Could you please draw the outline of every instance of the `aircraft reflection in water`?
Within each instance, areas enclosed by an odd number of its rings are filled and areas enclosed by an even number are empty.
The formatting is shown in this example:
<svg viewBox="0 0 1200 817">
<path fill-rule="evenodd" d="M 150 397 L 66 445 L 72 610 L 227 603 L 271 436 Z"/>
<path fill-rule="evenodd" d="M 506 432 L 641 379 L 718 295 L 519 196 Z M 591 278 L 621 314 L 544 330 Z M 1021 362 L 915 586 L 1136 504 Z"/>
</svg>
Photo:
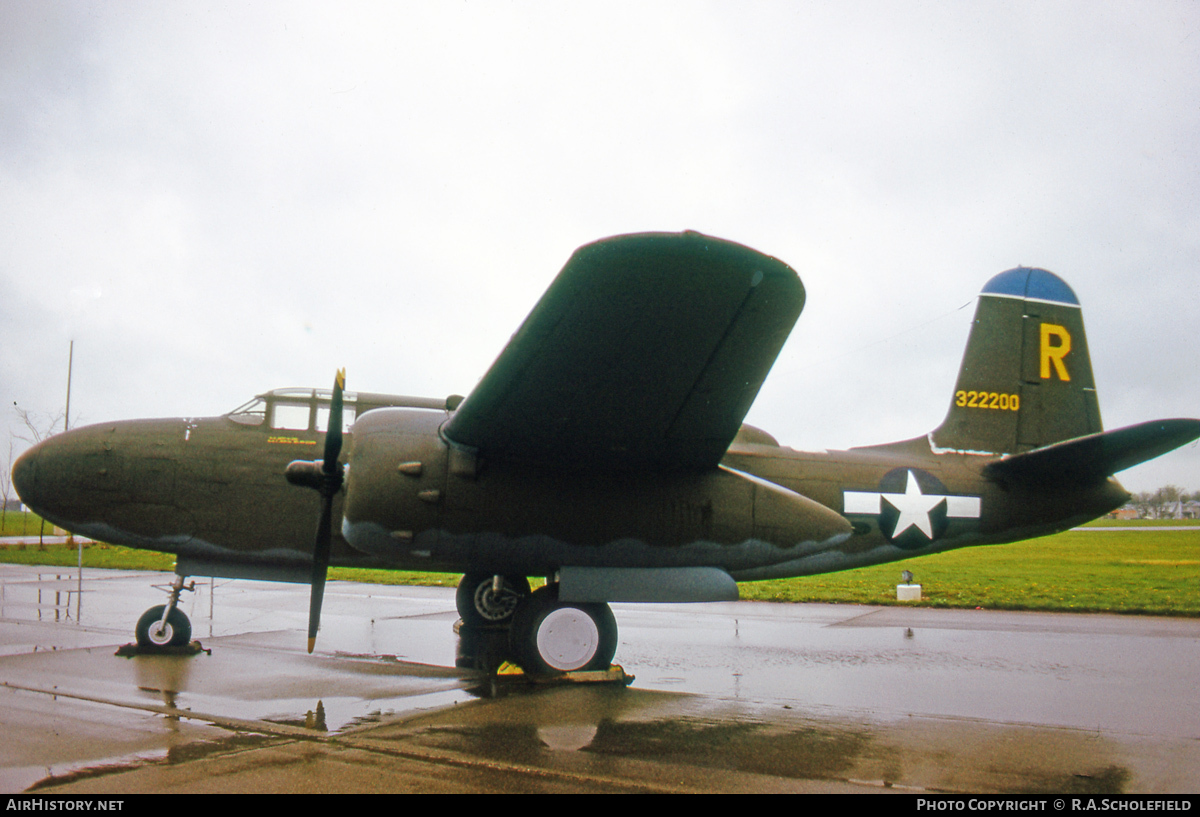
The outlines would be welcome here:
<svg viewBox="0 0 1200 817">
<path fill-rule="evenodd" d="M 191 626 L 175 604 L 188 574 L 312 582 L 310 651 L 328 564 L 465 573 L 457 597 L 464 624 L 508 626 L 513 658 L 531 674 L 608 668 L 618 634 L 608 602 L 736 600 L 738 581 L 799 576 L 853 568 L 970 545 L 1007 542 L 1064 530 L 1121 506 L 1129 495 L 1110 475 L 1200 437 L 1200 420 L 1175 418 L 1103 432 L 1079 303 L 1065 282 L 1043 269 L 1018 268 L 996 275 L 983 288 L 949 412 L 937 430 L 909 441 L 839 452 L 797 453 L 742 421 L 804 305 L 804 288 L 788 265 L 743 246 L 690 232 L 618 236 L 579 248 L 470 396 L 441 400 L 343 392 L 341 375 L 333 390 L 274 390 L 223 417 L 117 422 L 77 429 L 40 443 L 17 461 L 13 481 L 26 504 L 60 527 L 103 541 L 177 554 L 177 582 L 168 604 L 147 610 L 136 630 L 142 643 L 184 643 Z M 313 499 L 296 485 L 314 487 L 322 497 L 316 541 L 312 544 Z M 549 583 L 531 594 L 527 576 L 546 576 Z"/>
</svg>

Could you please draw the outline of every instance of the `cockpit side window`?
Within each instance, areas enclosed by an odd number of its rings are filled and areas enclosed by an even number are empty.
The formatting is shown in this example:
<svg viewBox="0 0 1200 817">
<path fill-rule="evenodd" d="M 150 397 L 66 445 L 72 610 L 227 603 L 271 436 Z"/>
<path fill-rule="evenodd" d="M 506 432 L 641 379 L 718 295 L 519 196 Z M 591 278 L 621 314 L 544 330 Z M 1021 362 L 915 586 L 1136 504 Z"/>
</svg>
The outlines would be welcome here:
<svg viewBox="0 0 1200 817">
<path fill-rule="evenodd" d="M 310 426 L 310 411 L 311 407 L 309 403 L 275 402 L 271 410 L 271 417 L 270 426 L 277 429 L 298 430 L 308 430 Z"/>
<path fill-rule="evenodd" d="M 316 428 L 317 432 L 326 432 L 330 413 L 330 404 L 318 403 L 317 409 Z M 350 428 L 355 421 L 356 413 L 356 406 L 343 403 L 343 433 L 348 433 Z"/>
</svg>

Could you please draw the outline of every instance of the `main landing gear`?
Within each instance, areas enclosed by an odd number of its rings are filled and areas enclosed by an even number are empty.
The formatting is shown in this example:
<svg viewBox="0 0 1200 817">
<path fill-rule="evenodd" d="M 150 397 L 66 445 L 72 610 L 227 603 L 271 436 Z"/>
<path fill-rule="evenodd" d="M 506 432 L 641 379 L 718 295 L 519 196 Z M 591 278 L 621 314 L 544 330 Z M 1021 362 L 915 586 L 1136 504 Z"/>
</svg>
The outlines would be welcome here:
<svg viewBox="0 0 1200 817">
<path fill-rule="evenodd" d="M 183 576 L 177 575 L 170 587 L 168 604 L 149 608 L 139 619 L 136 626 L 136 637 L 138 646 L 154 648 L 187 646 L 191 639 L 191 625 L 189 619 L 177 606 L 180 594 L 183 590 L 194 591 L 194 582 L 185 586 Z"/>
<path fill-rule="evenodd" d="M 558 599 L 558 583 L 551 583 L 531 593 L 525 577 L 503 577 L 468 573 L 460 583 L 456 597 L 458 611 L 466 627 L 508 628 L 508 645 L 513 658 L 528 675 L 542 676 L 566 673 L 608 670 L 617 647 L 617 626 L 610 608 L 606 603 L 563 602 Z"/>
<path fill-rule="evenodd" d="M 522 576 L 494 576 L 490 574 L 467 573 L 459 583 L 456 595 L 456 606 L 465 626 L 473 627 L 508 626 L 518 605 L 531 594 L 528 580 Z"/>
</svg>

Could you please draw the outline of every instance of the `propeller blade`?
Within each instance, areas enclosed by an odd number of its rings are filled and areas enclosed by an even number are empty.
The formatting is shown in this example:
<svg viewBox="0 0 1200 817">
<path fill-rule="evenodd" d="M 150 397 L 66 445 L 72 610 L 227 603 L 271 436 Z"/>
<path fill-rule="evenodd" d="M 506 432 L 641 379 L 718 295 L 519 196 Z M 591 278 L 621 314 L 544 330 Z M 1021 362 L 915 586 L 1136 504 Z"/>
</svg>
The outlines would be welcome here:
<svg viewBox="0 0 1200 817">
<path fill-rule="evenodd" d="M 342 368 L 336 375 L 326 434 L 324 457 L 319 474 L 308 471 L 307 476 L 298 472 L 294 476 L 289 465 L 289 479 L 315 487 L 322 497 L 321 512 L 314 541 L 307 651 L 312 654 L 319 625 L 331 549 L 333 498 L 343 483 L 343 467 L 338 461 L 342 445 L 343 396 L 345 381 L 345 372 Z M 318 463 L 311 463 L 307 469 L 313 469 Z"/>
<path fill-rule="evenodd" d="M 330 554 L 332 502 L 333 494 L 322 495 L 322 508 L 314 545 L 307 647 L 309 655 L 313 652 L 317 632 L 319 624 Z"/>
<path fill-rule="evenodd" d="M 336 376 L 326 434 L 323 471 L 328 475 L 332 475 L 337 468 L 337 462 L 342 445 L 343 403 L 343 395 L 345 383 L 345 369 L 339 369 Z"/>
</svg>

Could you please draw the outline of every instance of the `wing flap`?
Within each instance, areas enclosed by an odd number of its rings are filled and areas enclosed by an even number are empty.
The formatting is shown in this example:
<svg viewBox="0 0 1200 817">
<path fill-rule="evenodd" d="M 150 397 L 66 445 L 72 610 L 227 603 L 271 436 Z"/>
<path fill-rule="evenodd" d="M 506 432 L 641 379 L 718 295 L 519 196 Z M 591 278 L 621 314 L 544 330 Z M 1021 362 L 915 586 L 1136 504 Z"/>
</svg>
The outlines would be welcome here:
<svg viewBox="0 0 1200 817">
<path fill-rule="evenodd" d="M 714 467 L 726 451 L 804 305 L 804 290 L 796 273 L 784 263 L 738 244 L 693 233 L 647 233 L 605 239 L 578 249 L 478 385 L 460 406 L 443 431 L 450 442 L 478 449 L 485 456 L 527 460 L 569 467 L 631 468 Z"/>
</svg>

